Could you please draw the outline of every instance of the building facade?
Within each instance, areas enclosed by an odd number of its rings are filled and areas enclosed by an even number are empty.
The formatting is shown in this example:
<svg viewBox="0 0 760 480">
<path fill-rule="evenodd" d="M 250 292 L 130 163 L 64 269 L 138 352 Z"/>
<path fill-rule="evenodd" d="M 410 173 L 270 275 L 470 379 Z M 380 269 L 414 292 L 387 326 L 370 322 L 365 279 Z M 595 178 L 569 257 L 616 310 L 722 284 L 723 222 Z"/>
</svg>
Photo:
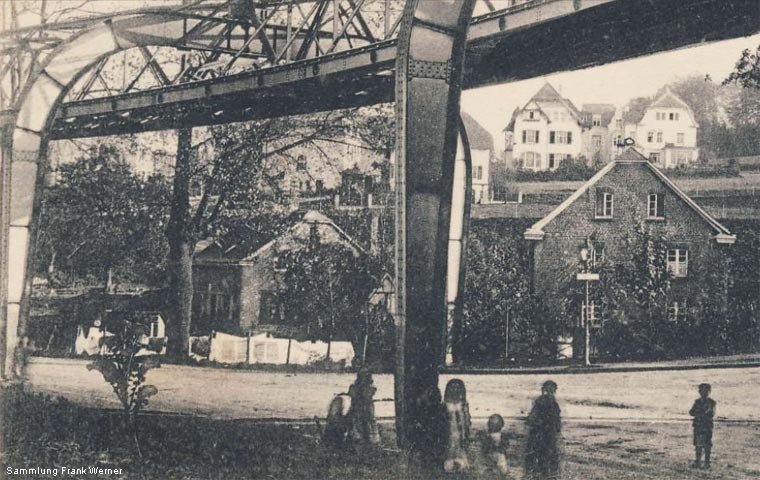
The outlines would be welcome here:
<svg viewBox="0 0 760 480">
<path fill-rule="evenodd" d="M 194 295 L 193 300 L 193 334 L 208 335 L 212 330 L 235 334 L 250 332 L 256 333 L 275 331 L 284 324 L 286 301 L 280 294 L 283 271 L 278 269 L 277 260 L 281 252 L 309 239 L 315 228 L 323 244 L 342 244 L 358 255 L 366 254 L 362 247 L 326 216 L 316 211 L 308 211 L 282 235 L 262 245 L 246 245 L 242 243 L 231 245 L 209 243 L 196 253 L 193 264 Z"/>
<path fill-rule="evenodd" d="M 568 99 L 563 98 L 555 88 L 547 83 L 528 101 L 524 107 L 513 113 L 513 119 L 506 129 L 510 134 L 506 135 L 507 141 L 511 141 L 511 154 L 514 162 L 518 168 L 536 171 L 557 169 L 563 160 L 580 156 L 582 152 L 582 114 Z"/>
<path fill-rule="evenodd" d="M 643 109 L 635 111 L 625 111 L 610 104 L 584 104 L 580 111 L 567 99 L 562 97 L 556 89 L 548 83 L 521 108 L 516 109 L 504 131 L 505 139 L 504 159 L 518 168 L 535 171 L 554 170 L 567 158 L 583 157 L 590 166 L 610 162 L 620 151 L 627 138 L 633 139 L 639 151 L 649 160 L 661 168 L 670 168 L 686 166 L 696 162 L 699 156 L 697 141 L 698 126 L 693 111 L 685 102 L 668 89 Z"/>
<path fill-rule="evenodd" d="M 657 98 L 642 112 L 636 114 L 629 112 L 623 115 L 625 123 L 624 128 L 624 135 L 635 140 L 638 149 L 649 161 L 662 168 L 670 168 L 687 166 L 696 162 L 699 156 L 699 150 L 697 146 L 697 138 L 698 126 L 693 112 L 687 104 L 666 87 L 664 92 Z"/>
<path fill-rule="evenodd" d="M 668 314 L 683 314 L 690 289 L 695 288 L 700 280 L 699 273 L 721 266 L 709 264 L 709 252 L 734 243 L 735 237 L 684 193 L 642 154 L 633 149 L 629 149 L 616 160 L 606 165 L 593 177 L 550 213 L 525 231 L 524 238 L 532 243 L 533 276 L 532 283 L 534 291 L 550 303 L 566 298 L 568 293 L 582 288 L 576 277 L 583 267 L 580 253 L 585 247 L 592 269 L 595 264 L 617 265 L 631 260 L 631 248 L 629 242 L 641 228 L 667 243 L 667 266 L 672 278 L 672 291 L 669 298 Z M 599 315 L 592 303 L 590 309 L 592 318 Z"/>
</svg>

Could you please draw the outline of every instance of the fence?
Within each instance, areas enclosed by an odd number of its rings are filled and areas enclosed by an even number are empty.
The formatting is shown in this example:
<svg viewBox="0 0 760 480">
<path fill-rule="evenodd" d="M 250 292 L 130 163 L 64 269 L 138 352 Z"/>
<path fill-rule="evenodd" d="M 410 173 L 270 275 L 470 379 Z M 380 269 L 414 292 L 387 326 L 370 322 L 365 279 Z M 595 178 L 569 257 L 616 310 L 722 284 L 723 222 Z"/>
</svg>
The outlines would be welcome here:
<svg viewBox="0 0 760 480">
<path fill-rule="evenodd" d="M 281 364 L 306 365 L 325 360 L 327 357 L 328 343 L 319 341 L 314 342 L 308 341 L 302 342 L 291 339 L 274 338 L 264 334 L 242 337 L 219 332 L 212 332 L 209 349 L 209 361 L 228 364 Z M 330 360 L 334 362 L 345 362 L 345 366 L 351 366 L 355 355 L 351 342 L 330 342 Z"/>
</svg>

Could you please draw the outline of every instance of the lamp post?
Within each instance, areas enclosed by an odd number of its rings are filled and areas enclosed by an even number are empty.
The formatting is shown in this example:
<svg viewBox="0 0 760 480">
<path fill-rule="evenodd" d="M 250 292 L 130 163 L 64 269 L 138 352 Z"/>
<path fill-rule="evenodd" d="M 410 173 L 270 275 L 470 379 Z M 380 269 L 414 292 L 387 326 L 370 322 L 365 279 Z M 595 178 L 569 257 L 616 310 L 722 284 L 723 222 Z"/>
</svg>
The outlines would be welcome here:
<svg viewBox="0 0 760 480">
<path fill-rule="evenodd" d="M 577 274 L 577 280 L 581 281 L 585 281 L 585 301 L 581 313 L 581 322 L 584 329 L 584 340 L 585 344 L 584 351 L 584 362 L 585 366 L 591 366 L 590 347 L 590 327 L 591 319 L 589 314 L 590 308 L 590 281 L 599 281 L 599 274 L 590 272 L 588 267 L 589 255 L 589 249 L 585 246 L 580 249 L 580 256 L 583 267 L 583 271 Z"/>
</svg>

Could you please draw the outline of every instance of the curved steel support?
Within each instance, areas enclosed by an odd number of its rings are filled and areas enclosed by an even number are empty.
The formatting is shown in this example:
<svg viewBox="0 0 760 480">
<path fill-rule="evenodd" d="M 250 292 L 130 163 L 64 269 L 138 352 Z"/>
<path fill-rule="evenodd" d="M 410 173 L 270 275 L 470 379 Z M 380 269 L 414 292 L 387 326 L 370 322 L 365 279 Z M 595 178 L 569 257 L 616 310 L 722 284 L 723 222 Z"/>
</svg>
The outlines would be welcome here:
<svg viewBox="0 0 760 480">
<path fill-rule="evenodd" d="M 165 12 L 155 14 L 127 15 L 105 21 L 71 37 L 52 51 L 36 68 L 19 96 L 13 111 L 2 115 L 2 143 L 0 151 L 0 177 L 3 187 L 0 191 L 0 325 L 4 337 L 0 353 L 0 374 L 12 376 L 13 353 L 19 338 L 25 334 L 27 296 L 31 290 L 32 255 L 42 189 L 47 169 L 47 153 L 48 135 L 53 119 L 53 113 L 72 86 L 97 62 L 124 49 L 142 46 L 166 45 L 183 37 L 183 21 Z"/>
<path fill-rule="evenodd" d="M 395 390 L 397 434 L 399 444 L 413 451 L 429 453 L 437 440 L 435 398 L 439 403 L 438 374 L 443 362 L 446 325 L 446 281 L 451 214 L 451 205 L 466 35 L 475 0 L 407 0 L 399 35 L 396 70 L 397 154 L 397 179 L 396 285 L 398 334 Z"/>
<path fill-rule="evenodd" d="M 473 198 L 472 179 L 472 157 L 470 144 L 465 125 L 460 115 L 459 128 L 459 133 L 462 149 L 462 156 L 456 160 L 451 205 L 451 223 L 449 239 L 449 250 L 447 274 L 447 342 L 444 346 L 446 354 L 445 359 L 446 365 L 451 365 L 453 361 L 453 330 L 456 326 L 460 326 L 463 319 L 464 296 L 466 276 L 466 249 L 470 226 L 470 215 Z"/>
</svg>

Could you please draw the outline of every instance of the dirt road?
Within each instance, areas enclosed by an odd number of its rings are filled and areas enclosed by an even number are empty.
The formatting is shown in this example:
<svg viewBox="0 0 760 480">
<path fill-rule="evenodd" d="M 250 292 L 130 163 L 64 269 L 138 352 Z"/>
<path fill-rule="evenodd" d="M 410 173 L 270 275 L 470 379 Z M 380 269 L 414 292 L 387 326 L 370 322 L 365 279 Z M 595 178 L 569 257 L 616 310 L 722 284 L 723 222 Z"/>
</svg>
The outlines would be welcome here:
<svg viewBox="0 0 760 480">
<path fill-rule="evenodd" d="M 682 479 L 740 480 L 760 477 L 760 458 L 756 455 L 760 432 L 760 398 L 756 395 L 760 381 L 760 368 L 619 373 L 569 374 L 552 376 L 559 385 L 558 397 L 563 417 L 563 478 L 571 480 Z M 287 374 L 166 365 L 149 373 L 148 380 L 159 388 L 159 394 L 151 400 L 151 409 L 169 412 L 188 413 L 228 419 L 305 419 L 307 429 L 316 425 L 307 419 L 325 416 L 327 405 L 334 394 L 346 391 L 353 378 L 350 374 Z M 513 478 L 520 478 L 525 425 L 523 419 L 547 375 L 459 375 L 466 382 L 475 430 L 483 429 L 486 416 L 497 411 L 508 418 L 507 429 L 512 439 L 509 461 Z M 33 359 L 28 369 L 30 387 L 35 391 L 62 396 L 84 405 L 117 407 L 114 395 L 97 372 L 87 372 L 85 360 Z M 692 455 L 691 426 L 686 412 L 697 395 L 696 386 L 702 382 L 712 382 L 718 411 L 714 440 L 714 466 L 710 472 L 688 468 Z M 391 375 L 379 375 L 374 379 L 378 387 L 377 398 L 391 398 L 393 389 Z M 377 416 L 390 417 L 393 412 L 392 402 L 377 403 Z M 392 422 L 381 422 L 381 430 L 389 446 L 393 445 Z"/>
<path fill-rule="evenodd" d="M 718 418 L 729 420 L 760 420 L 760 399 L 756 394 L 760 379 L 760 368 L 679 371 L 577 374 L 556 375 L 552 377 L 559 385 L 557 396 L 565 418 L 571 419 L 660 420 L 688 421 L 686 413 L 696 395 L 696 386 L 702 382 L 713 383 L 713 396 L 718 403 Z M 354 375 L 339 373 L 309 374 L 293 374 L 165 365 L 148 373 L 148 381 L 158 387 L 160 393 L 151 400 L 151 409 L 169 412 L 191 413 L 223 418 L 311 418 L 324 415 L 333 395 L 347 391 Z M 58 395 L 88 405 L 117 407 L 115 396 L 97 371 L 87 371 L 85 360 L 33 358 L 28 368 L 29 384 L 34 391 Z M 459 375 L 466 383 L 472 416 L 484 418 L 495 412 L 512 418 L 525 416 L 547 375 Z M 393 380 L 391 375 L 375 375 L 376 399 L 390 399 L 393 395 Z M 394 413 L 391 401 L 377 403 L 377 416 L 391 417 Z M 443 376 L 442 388 L 450 377 Z"/>
</svg>

